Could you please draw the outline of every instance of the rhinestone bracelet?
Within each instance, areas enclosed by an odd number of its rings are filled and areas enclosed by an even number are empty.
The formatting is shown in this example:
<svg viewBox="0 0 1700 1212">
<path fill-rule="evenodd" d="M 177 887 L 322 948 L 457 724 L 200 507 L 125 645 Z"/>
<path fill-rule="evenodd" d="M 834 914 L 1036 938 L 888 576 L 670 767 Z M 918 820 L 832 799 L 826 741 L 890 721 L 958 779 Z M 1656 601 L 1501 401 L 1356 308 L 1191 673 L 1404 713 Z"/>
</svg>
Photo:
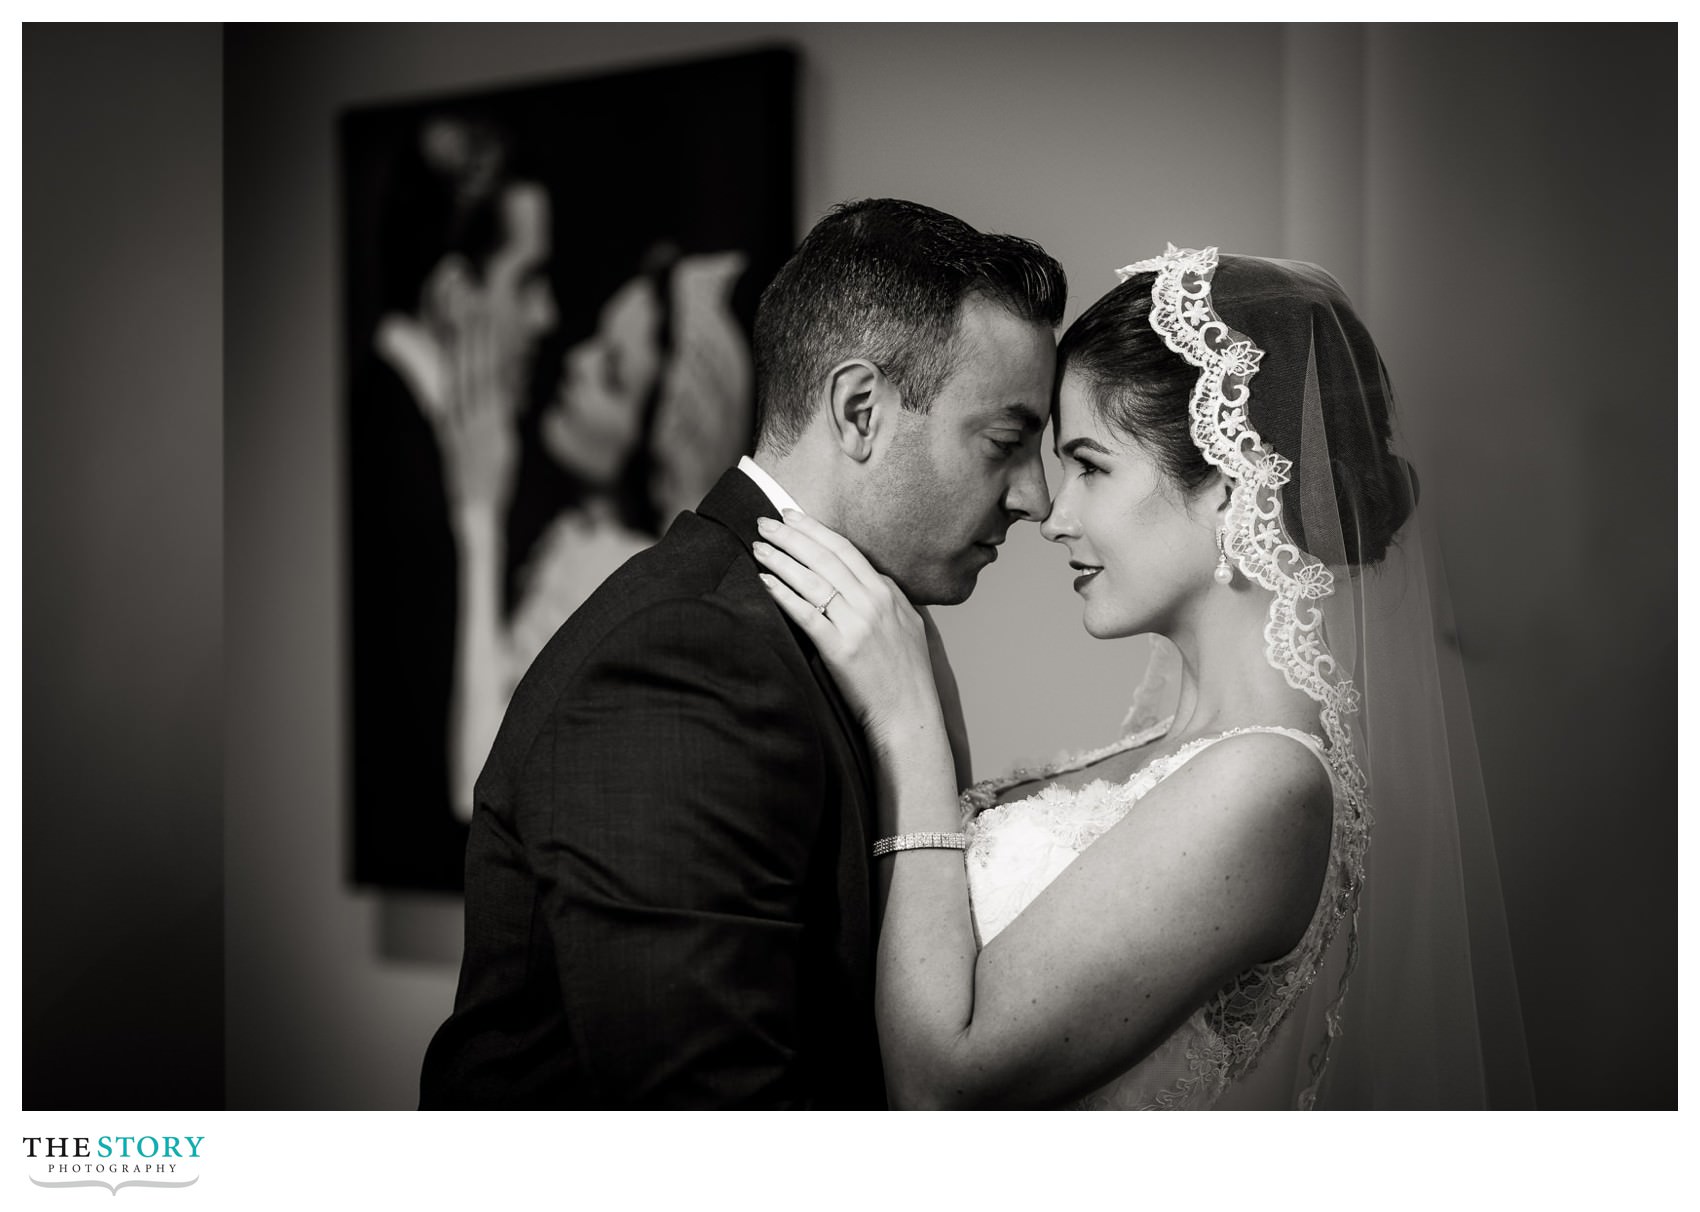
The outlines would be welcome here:
<svg viewBox="0 0 1700 1212">
<path fill-rule="evenodd" d="M 965 850 L 968 844 L 966 833 L 917 832 L 879 839 L 873 844 L 872 855 L 876 858 L 899 851 L 905 850 L 929 848 Z"/>
</svg>

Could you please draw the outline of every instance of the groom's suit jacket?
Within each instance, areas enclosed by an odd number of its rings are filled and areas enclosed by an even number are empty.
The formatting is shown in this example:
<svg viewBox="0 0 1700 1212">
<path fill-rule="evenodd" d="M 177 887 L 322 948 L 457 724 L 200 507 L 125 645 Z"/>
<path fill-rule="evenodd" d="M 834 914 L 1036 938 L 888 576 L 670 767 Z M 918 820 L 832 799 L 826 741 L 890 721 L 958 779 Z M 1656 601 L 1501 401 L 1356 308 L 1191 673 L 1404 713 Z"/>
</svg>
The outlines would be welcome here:
<svg viewBox="0 0 1700 1212">
<path fill-rule="evenodd" d="M 864 738 L 816 652 L 766 595 L 750 550 L 759 516 L 777 514 L 765 494 L 740 471 L 732 469 L 694 512 L 681 515 L 658 544 L 625 564 L 563 625 L 520 681 L 477 785 L 466 863 L 466 944 L 454 1010 L 429 1045 L 421 1077 L 422 1107 L 885 1107 L 873 1011 L 873 919 L 869 880 L 874 785 Z"/>
</svg>

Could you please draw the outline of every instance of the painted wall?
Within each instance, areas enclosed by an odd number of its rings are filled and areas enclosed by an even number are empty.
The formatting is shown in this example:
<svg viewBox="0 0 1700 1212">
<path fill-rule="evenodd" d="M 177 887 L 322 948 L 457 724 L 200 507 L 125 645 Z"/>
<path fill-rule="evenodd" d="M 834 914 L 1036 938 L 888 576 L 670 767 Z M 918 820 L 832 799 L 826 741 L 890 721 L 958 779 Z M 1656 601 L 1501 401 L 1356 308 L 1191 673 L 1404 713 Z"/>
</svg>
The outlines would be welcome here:
<svg viewBox="0 0 1700 1212">
<path fill-rule="evenodd" d="M 453 999 L 460 902 L 352 891 L 344 885 L 344 661 L 335 115 L 349 105 L 787 41 L 802 50 L 800 227 L 840 198 L 895 193 L 1041 241 L 1071 273 L 1074 314 L 1114 281 L 1112 268 L 1172 241 L 1307 258 L 1337 266 L 1379 336 L 1425 462 L 1424 489 L 1444 528 L 1498 836 L 1538 1092 L 1545 1105 L 1674 1106 L 1675 1064 L 1619 1067 L 1581 1035 L 1630 1017 L 1662 1039 L 1674 1036 L 1674 357 L 1674 32 L 1656 27 L 1595 31 L 1203 27 L 792 27 L 233 28 L 226 36 L 226 1080 L 231 1107 L 408 1107 L 416 1097 L 419 1057 Z M 1023 526 L 969 604 L 942 612 L 982 771 L 1110 739 L 1143 661 L 1139 642 L 1108 648 L 1084 636 L 1061 556 Z M 1606 354 L 1595 300 L 1632 275 Z"/>
<path fill-rule="evenodd" d="M 221 1106 L 223 1095 L 222 816 L 220 31 L 215 27 L 30 26 L 23 29 L 23 248 L 22 703 L 22 1106 L 32 1109 Z"/>
<path fill-rule="evenodd" d="M 1421 440 L 1442 528 L 1504 882 L 1538 1097 L 1546 1106 L 1676 1106 L 1675 1061 L 1636 1066 L 1600 1044 L 1601 1033 L 1629 1021 L 1659 1040 L 1676 1039 L 1677 969 L 1676 588 L 1676 58 L 1672 27 L 1563 27 L 1532 32 L 1521 28 L 1375 30 L 1367 40 L 1366 254 L 1374 323 L 1410 425 Z"/>
</svg>

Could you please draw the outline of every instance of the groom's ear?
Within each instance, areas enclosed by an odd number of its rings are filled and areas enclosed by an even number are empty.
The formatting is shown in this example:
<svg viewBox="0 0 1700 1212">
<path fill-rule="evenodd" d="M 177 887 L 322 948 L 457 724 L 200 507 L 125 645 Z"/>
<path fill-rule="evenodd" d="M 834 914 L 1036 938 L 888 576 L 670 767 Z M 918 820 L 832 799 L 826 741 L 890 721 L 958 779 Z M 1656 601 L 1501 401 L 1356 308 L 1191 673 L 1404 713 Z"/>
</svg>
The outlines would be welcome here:
<svg viewBox="0 0 1700 1212">
<path fill-rule="evenodd" d="M 829 372 L 827 383 L 829 406 L 829 423 L 839 449 L 858 463 L 871 457 L 887 411 L 897 404 L 895 388 L 875 363 L 863 359 L 854 359 L 840 363 Z"/>
</svg>

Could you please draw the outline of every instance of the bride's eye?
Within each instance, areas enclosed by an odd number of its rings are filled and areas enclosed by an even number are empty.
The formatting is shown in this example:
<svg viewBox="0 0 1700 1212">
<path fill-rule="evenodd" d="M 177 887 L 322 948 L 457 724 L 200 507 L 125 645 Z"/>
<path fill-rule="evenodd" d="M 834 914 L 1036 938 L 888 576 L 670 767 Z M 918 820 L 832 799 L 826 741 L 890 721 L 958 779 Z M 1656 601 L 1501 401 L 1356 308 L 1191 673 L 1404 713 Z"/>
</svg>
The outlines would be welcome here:
<svg viewBox="0 0 1700 1212">
<path fill-rule="evenodd" d="M 1087 477 L 1101 473 L 1102 469 L 1090 462 L 1075 455 L 1073 461 L 1080 476 Z"/>
</svg>

